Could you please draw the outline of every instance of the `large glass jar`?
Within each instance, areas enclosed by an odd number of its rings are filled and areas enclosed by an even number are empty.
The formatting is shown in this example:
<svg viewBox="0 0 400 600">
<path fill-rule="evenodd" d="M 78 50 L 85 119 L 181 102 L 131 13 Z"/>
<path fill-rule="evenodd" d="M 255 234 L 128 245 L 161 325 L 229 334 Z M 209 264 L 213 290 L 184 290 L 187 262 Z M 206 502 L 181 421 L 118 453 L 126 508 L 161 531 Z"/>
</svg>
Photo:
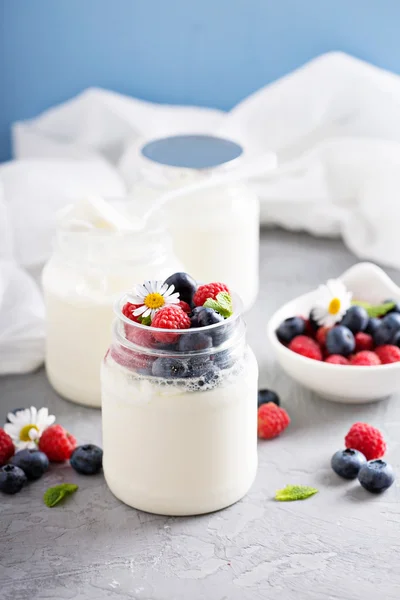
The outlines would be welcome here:
<svg viewBox="0 0 400 600">
<path fill-rule="evenodd" d="M 100 366 L 105 353 L 110 344 L 113 315 L 113 305 L 122 292 L 132 287 L 134 283 L 148 276 L 152 279 L 164 279 L 174 272 L 183 270 L 181 263 L 175 258 L 169 236 L 161 227 L 136 233 L 119 233 L 103 230 L 71 231 L 59 229 L 57 233 L 54 254 L 44 269 L 42 278 L 47 314 L 46 369 L 50 383 L 60 395 L 71 401 L 90 406 L 101 407 L 100 383 Z"/>
<path fill-rule="evenodd" d="M 245 330 L 238 299 L 234 298 L 235 314 L 227 320 L 207 327 L 175 331 L 153 328 L 134 323 L 125 317 L 121 310 L 128 298 L 124 297 L 117 305 L 112 344 L 102 364 L 102 393 L 103 465 L 106 482 L 115 496 L 130 506 L 149 512 L 168 515 L 195 515 L 221 509 L 237 501 L 245 495 L 253 483 L 257 468 L 257 390 L 258 368 L 254 354 L 246 343 Z"/>
<path fill-rule="evenodd" d="M 165 208 L 176 254 L 184 262 L 189 273 L 195 273 L 198 280 L 206 282 L 222 281 L 240 292 L 246 311 L 256 299 L 259 283 L 259 201 L 257 195 L 243 183 L 227 184 L 179 198 L 168 203 Z M 143 146 L 135 159 L 136 179 L 131 189 L 136 212 L 138 206 L 147 206 L 165 191 L 193 183 L 214 173 L 226 171 L 240 164 L 242 148 L 234 142 L 216 137 L 200 135 L 185 135 L 155 140 Z"/>
</svg>

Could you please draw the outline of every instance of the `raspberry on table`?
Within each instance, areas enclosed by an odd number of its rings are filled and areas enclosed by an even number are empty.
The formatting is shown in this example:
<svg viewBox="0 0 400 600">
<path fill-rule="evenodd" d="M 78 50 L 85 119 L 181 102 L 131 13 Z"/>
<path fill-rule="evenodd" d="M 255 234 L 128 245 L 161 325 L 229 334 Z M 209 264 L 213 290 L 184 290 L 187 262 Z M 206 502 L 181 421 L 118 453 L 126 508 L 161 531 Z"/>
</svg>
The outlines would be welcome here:
<svg viewBox="0 0 400 600">
<path fill-rule="evenodd" d="M 400 348 L 396 346 L 392 345 L 384 345 L 376 348 L 375 352 L 379 358 L 382 364 L 388 364 L 400 361 Z"/>
<path fill-rule="evenodd" d="M 15 453 L 15 449 L 14 444 L 11 437 L 3 430 L 5 429 L 0 428 L 0 467 L 6 464 Z"/>
<path fill-rule="evenodd" d="M 357 353 L 350 358 L 350 365 L 357 366 L 376 366 L 381 364 L 381 361 L 375 352 L 365 350 Z"/>
<path fill-rule="evenodd" d="M 152 327 L 170 330 L 189 329 L 191 325 L 191 321 L 188 315 L 179 307 L 174 305 L 170 305 L 163 308 L 158 311 L 152 321 Z M 162 333 L 153 331 L 152 334 L 156 340 L 162 343 L 174 343 L 179 339 L 179 335 L 173 335 L 170 333 Z"/>
<path fill-rule="evenodd" d="M 329 356 L 325 359 L 326 364 L 327 363 L 341 365 L 348 365 L 350 364 L 349 360 L 345 357 L 341 355 L 336 355 L 334 354 Z"/>
<path fill-rule="evenodd" d="M 272 439 L 276 437 L 286 429 L 290 422 L 290 417 L 286 411 L 272 402 L 265 403 L 267 404 L 262 404 L 258 409 L 258 437 L 264 439 Z"/>
<path fill-rule="evenodd" d="M 123 306 L 122 311 L 123 315 L 134 322 L 139 323 L 139 317 L 134 316 L 133 313 L 140 305 L 136 305 L 129 302 L 128 302 Z"/>
<path fill-rule="evenodd" d="M 380 431 L 371 425 L 364 423 L 358 422 L 353 424 L 345 438 L 345 444 L 346 448 L 353 448 L 364 454 L 367 460 L 372 460 L 382 457 L 386 451 L 386 444 Z"/>
<path fill-rule="evenodd" d="M 300 335 L 295 337 L 290 343 L 288 347 L 292 351 L 308 358 L 320 361 L 322 360 L 322 353 L 318 343 L 314 340 L 304 335 Z"/>
<path fill-rule="evenodd" d="M 373 349 L 374 345 L 373 339 L 372 336 L 366 333 L 362 332 L 359 332 L 355 334 L 355 351 L 358 352 L 364 351 L 369 351 Z"/>
<path fill-rule="evenodd" d="M 203 306 L 207 299 L 211 298 L 215 300 L 217 296 L 220 292 L 226 292 L 230 293 L 230 291 L 226 284 L 218 282 L 199 286 L 196 292 L 193 297 L 194 304 L 197 306 Z"/>
<path fill-rule="evenodd" d="M 77 445 L 77 441 L 74 436 L 65 430 L 61 425 L 55 424 L 44 430 L 39 440 L 39 449 L 45 454 L 51 462 L 62 462 L 69 459 L 73 451 Z"/>
</svg>

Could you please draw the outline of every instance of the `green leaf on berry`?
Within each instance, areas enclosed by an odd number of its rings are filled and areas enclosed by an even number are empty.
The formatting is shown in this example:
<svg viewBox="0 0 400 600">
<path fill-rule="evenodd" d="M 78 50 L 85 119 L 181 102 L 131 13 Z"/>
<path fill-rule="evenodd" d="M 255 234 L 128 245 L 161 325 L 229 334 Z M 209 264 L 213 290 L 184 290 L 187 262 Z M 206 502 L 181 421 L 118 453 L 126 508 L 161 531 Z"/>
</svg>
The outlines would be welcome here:
<svg viewBox="0 0 400 600">
<path fill-rule="evenodd" d="M 373 305 L 366 302 L 360 301 L 352 301 L 352 304 L 363 307 L 366 311 L 369 317 L 373 317 L 377 318 L 385 315 L 389 312 L 395 307 L 395 303 L 391 302 L 377 305 Z"/>
<path fill-rule="evenodd" d="M 139 322 L 143 325 L 150 326 L 151 324 L 151 317 L 150 315 L 146 317 L 139 317 Z"/>
<path fill-rule="evenodd" d="M 300 485 L 288 485 L 282 489 L 277 491 L 275 495 L 275 500 L 280 501 L 294 501 L 307 499 L 318 492 L 316 488 Z"/>
<path fill-rule="evenodd" d="M 66 497 L 72 494 L 77 491 L 79 485 L 73 484 L 64 483 L 48 488 L 44 494 L 43 499 L 46 506 L 50 507 L 54 507 Z"/>
<path fill-rule="evenodd" d="M 217 312 L 222 316 L 226 318 L 230 317 L 233 313 L 233 309 L 232 298 L 228 292 L 223 291 L 219 292 L 215 300 L 211 298 L 207 299 L 203 306 L 211 308 Z"/>
</svg>

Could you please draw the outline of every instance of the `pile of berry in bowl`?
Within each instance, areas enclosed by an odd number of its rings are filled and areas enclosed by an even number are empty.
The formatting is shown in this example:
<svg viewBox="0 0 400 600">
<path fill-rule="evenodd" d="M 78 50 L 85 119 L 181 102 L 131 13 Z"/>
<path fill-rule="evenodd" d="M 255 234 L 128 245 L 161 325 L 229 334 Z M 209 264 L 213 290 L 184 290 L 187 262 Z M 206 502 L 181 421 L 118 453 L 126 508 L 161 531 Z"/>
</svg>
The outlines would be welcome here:
<svg viewBox="0 0 400 600">
<path fill-rule="evenodd" d="M 382 399 L 400 390 L 400 289 L 380 268 L 370 263 L 358 263 L 336 280 L 331 280 L 317 289 L 286 304 L 273 315 L 268 325 L 269 340 L 283 369 L 295 380 L 324 398 L 343 403 L 363 403 Z"/>
</svg>

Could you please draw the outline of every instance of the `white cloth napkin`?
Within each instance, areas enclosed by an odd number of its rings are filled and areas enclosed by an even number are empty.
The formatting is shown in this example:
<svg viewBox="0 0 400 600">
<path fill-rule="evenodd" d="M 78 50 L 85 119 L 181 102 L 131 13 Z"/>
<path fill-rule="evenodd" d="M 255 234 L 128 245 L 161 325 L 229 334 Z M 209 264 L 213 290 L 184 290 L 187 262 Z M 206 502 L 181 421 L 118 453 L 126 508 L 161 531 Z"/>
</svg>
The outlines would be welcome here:
<svg viewBox="0 0 400 600">
<path fill-rule="evenodd" d="M 0 201 L 0 258 L 30 268 L 39 267 L 49 257 L 57 210 L 72 199 L 91 194 L 115 197 L 128 196 L 137 177 L 138 150 L 143 143 L 151 138 L 180 133 L 219 133 L 240 142 L 250 158 L 268 150 L 278 153 L 279 165 L 275 171 L 250 182 L 262 198 L 262 224 L 274 224 L 295 230 L 306 230 L 315 235 L 340 236 L 356 255 L 400 268 L 400 237 L 398 233 L 400 204 L 400 77 L 341 53 L 329 53 L 314 60 L 278 81 L 263 88 L 240 103 L 228 113 L 204 108 L 157 105 L 98 89 L 89 89 L 70 101 L 47 111 L 37 118 L 13 125 L 14 161 L 0 167 L 0 183 L 4 191 Z M 4 273 L 0 275 L 0 289 L 5 280 Z"/>
</svg>

